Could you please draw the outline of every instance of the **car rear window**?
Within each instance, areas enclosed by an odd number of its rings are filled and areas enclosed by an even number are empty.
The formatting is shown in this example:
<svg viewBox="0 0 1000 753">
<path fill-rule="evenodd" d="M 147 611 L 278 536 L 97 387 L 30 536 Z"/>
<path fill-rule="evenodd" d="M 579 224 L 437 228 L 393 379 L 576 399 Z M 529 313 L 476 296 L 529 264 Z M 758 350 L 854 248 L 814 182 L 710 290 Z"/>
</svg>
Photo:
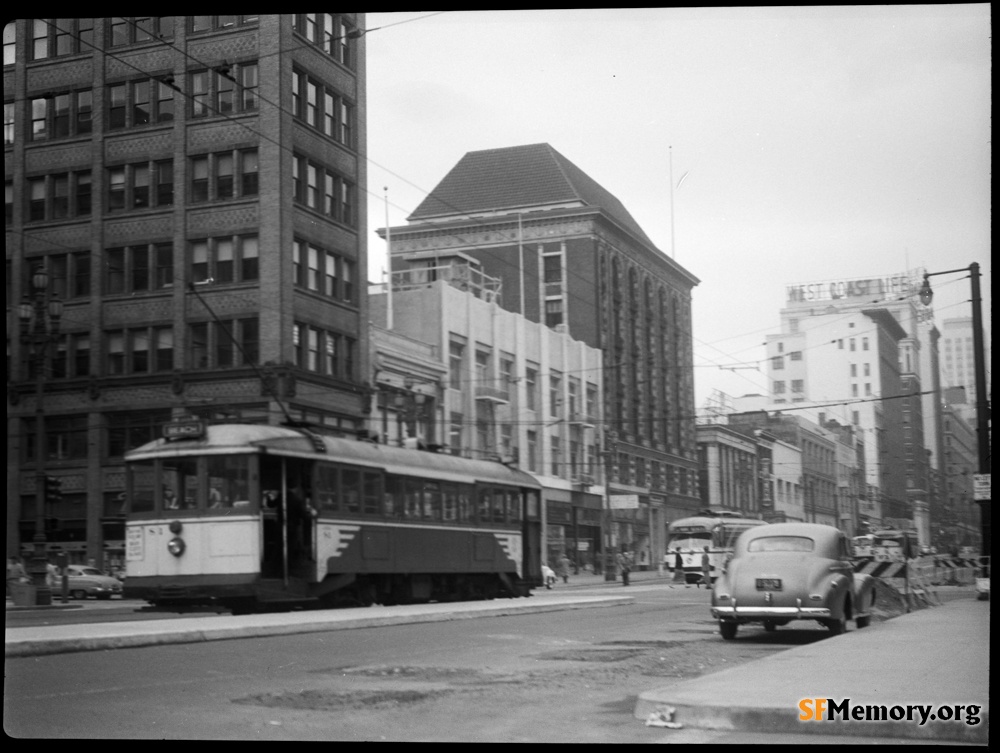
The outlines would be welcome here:
<svg viewBox="0 0 1000 753">
<path fill-rule="evenodd" d="M 814 550 L 815 542 L 811 538 L 802 536 L 772 536 L 756 538 L 749 542 L 747 551 L 752 552 L 810 552 Z"/>
</svg>

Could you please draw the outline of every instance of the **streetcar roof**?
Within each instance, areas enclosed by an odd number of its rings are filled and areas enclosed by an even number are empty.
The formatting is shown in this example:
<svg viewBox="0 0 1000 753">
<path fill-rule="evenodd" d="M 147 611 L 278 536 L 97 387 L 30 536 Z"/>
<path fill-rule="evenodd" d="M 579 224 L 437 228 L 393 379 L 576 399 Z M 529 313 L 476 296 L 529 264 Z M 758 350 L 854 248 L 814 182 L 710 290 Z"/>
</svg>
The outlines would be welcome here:
<svg viewBox="0 0 1000 753">
<path fill-rule="evenodd" d="M 466 483 L 474 481 L 540 489 L 540 485 L 533 476 L 495 461 L 472 459 L 446 454 L 395 447 L 350 439 L 305 433 L 292 428 L 252 424 L 220 424 L 208 426 L 205 435 L 201 438 L 174 440 L 158 439 L 126 453 L 126 461 L 150 460 L 156 458 L 211 454 L 284 454 L 315 459 L 326 459 L 344 464 L 383 469 L 392 474 Z"/>
</svg>

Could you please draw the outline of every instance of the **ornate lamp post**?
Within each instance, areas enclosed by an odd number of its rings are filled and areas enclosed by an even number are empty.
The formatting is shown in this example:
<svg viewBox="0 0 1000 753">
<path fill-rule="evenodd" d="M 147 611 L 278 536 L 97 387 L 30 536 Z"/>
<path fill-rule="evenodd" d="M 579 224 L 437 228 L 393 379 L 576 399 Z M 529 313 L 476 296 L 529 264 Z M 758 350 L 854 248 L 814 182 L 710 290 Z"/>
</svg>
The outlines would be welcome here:
<svg viewBox="0 0 1000 753">
<path fill-rule="evenodd" d="M 974 262 L 965 268 L 929 273 L 925 272 L 922 286 L 919 292 L 920 301 L 927 307 L 931 304 L 934 295 L 928 279 L 932 276 L 968 271 L 971 282 L 973 325 L 973 340 L 975 375 L 977 429 L 978 445 L 978 473 L 983 474 L 990 474 L 989 411 L 986 390 L 983 331 L 981 308 L 980 279 L 979 264 Z M 988 565 L 990 553 L 990 535 L 991 525 L 990 500 L 976 500 L 980 507 L 981 533 L 982 577 L 988 577 Z"/>
<path fill-rule="evenodd" d="M 21 342 L 28 350 L 35 381 L 35 444 L 34 455 L 36 470 L 36 519 L 33 539 L 34 551 L 28 570 L 35 587 L 37 605 L 51 604 L 51 592 L 46 583 L 47 569 L 45 522 L 46 483 L 45 463 L 47 452 L 44 419 L 44 393 L 45 373 L 50 345 L 58 339 L 60 321 L 63 310 L 63 302 L 50 295 L 48 288 L 49 278 L 45 270 L 41 268 L 31 275 L 32 297 L 26 297 L 18 307 Z"/>
</svg>

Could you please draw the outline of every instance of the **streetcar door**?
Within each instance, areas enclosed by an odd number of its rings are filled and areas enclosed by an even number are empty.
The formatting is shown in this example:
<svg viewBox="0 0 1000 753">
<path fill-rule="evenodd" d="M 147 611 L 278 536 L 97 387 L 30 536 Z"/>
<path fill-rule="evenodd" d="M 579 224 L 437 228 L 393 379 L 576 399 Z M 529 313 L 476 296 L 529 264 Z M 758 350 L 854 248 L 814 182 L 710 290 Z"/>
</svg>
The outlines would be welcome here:
<svg viewBox="0 0 1000 753">
<path fill-rule="evenodd" d="M 265 458 L 261 461 L 261 511 L 263 543 L 261 569 L 262 577 L 275 579 L 310 578 L 314 561 L 313 546 L 313 521 L 310 512 L 312 463 L 294 458 Z"/>
</svg>

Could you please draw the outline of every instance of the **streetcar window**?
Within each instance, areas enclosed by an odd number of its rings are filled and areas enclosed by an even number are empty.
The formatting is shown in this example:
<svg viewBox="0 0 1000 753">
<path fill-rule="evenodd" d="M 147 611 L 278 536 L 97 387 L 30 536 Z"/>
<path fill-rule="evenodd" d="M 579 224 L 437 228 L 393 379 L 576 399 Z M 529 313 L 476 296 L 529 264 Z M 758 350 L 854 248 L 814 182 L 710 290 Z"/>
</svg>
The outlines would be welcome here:
<svg viewBox="0 0 1000 753">
<path fill-rule="evenodd" d="M 163 461 L 162 486 L 163 501 L 162 506 L 164 510 L 193 510 L 198 508 L 198 464 L 195 458 L 173 459 Z"/>
<path fill-rule="evenodd" d="M 379 512 L 379 501 L 382 497 L 381 484 L 381 478 L 380 474 L 372 472 L 365 472 L 363 475 L 363 490 L 364 511 L 366 514 L 377 515 Z"/>
<path fill-rule="evenodd" d="M 402 510 L 402 517 L 410 519 L 418 519 L 422 511 L 422 482 L 411 479 L 407 479 L 405 483 L 404 506 Z"/>
<path fill-rule="evenodd" d="M 154 462 L 149 461 L 145 462 L 138 462 L 129 464 L 129 481 L 130 485 L 128 496 L 130 503 L 130 513 L 137 513 L 152 512 L 154 508 L 154 501 L 156 477 Z"/>
<path fill-rule="evenodd" d="M 509 521 L 513 523 L 519 523 L 521 520 L 521 501 L 519 492 L 515 490 L 508 490 L 507 495 L 508 501 L 507 506 Z"/>
<path fill-rule="evenodd" d="M 446 522 L 456 522 L 458 514 L 458 491 L 456 485 L 448 483 L 442 484 L 442 519 Z"/>
<path fill-rule="evenodd" d="M 474 518 L 473 500 L 473 489 L 471 486 L 461 485 L 458 490 L 458 514 L 460 522 L 472 522 Z"/>
<path fill-rule="evenodd" d="M 385 476 L 384 481 L 383 504 L 384 514 L 389 517 L 395 516 L 397 508 L 397 499 L 401 497 L 401 482 L 396 476 Z"/>
<path fill-rule="evenodd" d="M 249 505 L 249 456 L 211 456 L 207 458 L 208 464 L 208 481 L 209 509 L 222 509 Z"/>
<path fill-rule="evenodd" d="M 326 464 L 320 464 L 317 469 L 317 491 L 318 503 L 321 510 L 333 511 L 338 509 L 338 469 L 334 466 Z"/>
<path fill-rule="evenodd" d="M 492 490 L 487 488 L 480 488 L 479 493 L 478 522 L 482 523 L 486 523 L 491 520 L 492 500 Z"/>
<path fill-rule="evenodd" d="M 343 510 L 352 513 L 360 513 L 361 487 L 361 475 L 359 471 L 351 469 L 343 469 L 341 472 L 341 486 L 343 502 Z"/>
<path fill-rule="evenodd" d="M 423 518 L 426 520 L 441 520 L 441 496 L 440 483 L 428 481 L 424 483 L 423 508 Z"/>
<path fill-rule="evenodd" d="M 527 517 L 531 520 L 538 520 L 540 517 L 540 499 L 538 491 L 527 491 Z"/>
<path fill-rule="evenodd" d="M 493 492 L 493 513 L 492 518 L 493 522 L 502 523 L 506 522 L 505 506 L 507 494 L 502 490 L 496 488 Z"/>
</svg>

